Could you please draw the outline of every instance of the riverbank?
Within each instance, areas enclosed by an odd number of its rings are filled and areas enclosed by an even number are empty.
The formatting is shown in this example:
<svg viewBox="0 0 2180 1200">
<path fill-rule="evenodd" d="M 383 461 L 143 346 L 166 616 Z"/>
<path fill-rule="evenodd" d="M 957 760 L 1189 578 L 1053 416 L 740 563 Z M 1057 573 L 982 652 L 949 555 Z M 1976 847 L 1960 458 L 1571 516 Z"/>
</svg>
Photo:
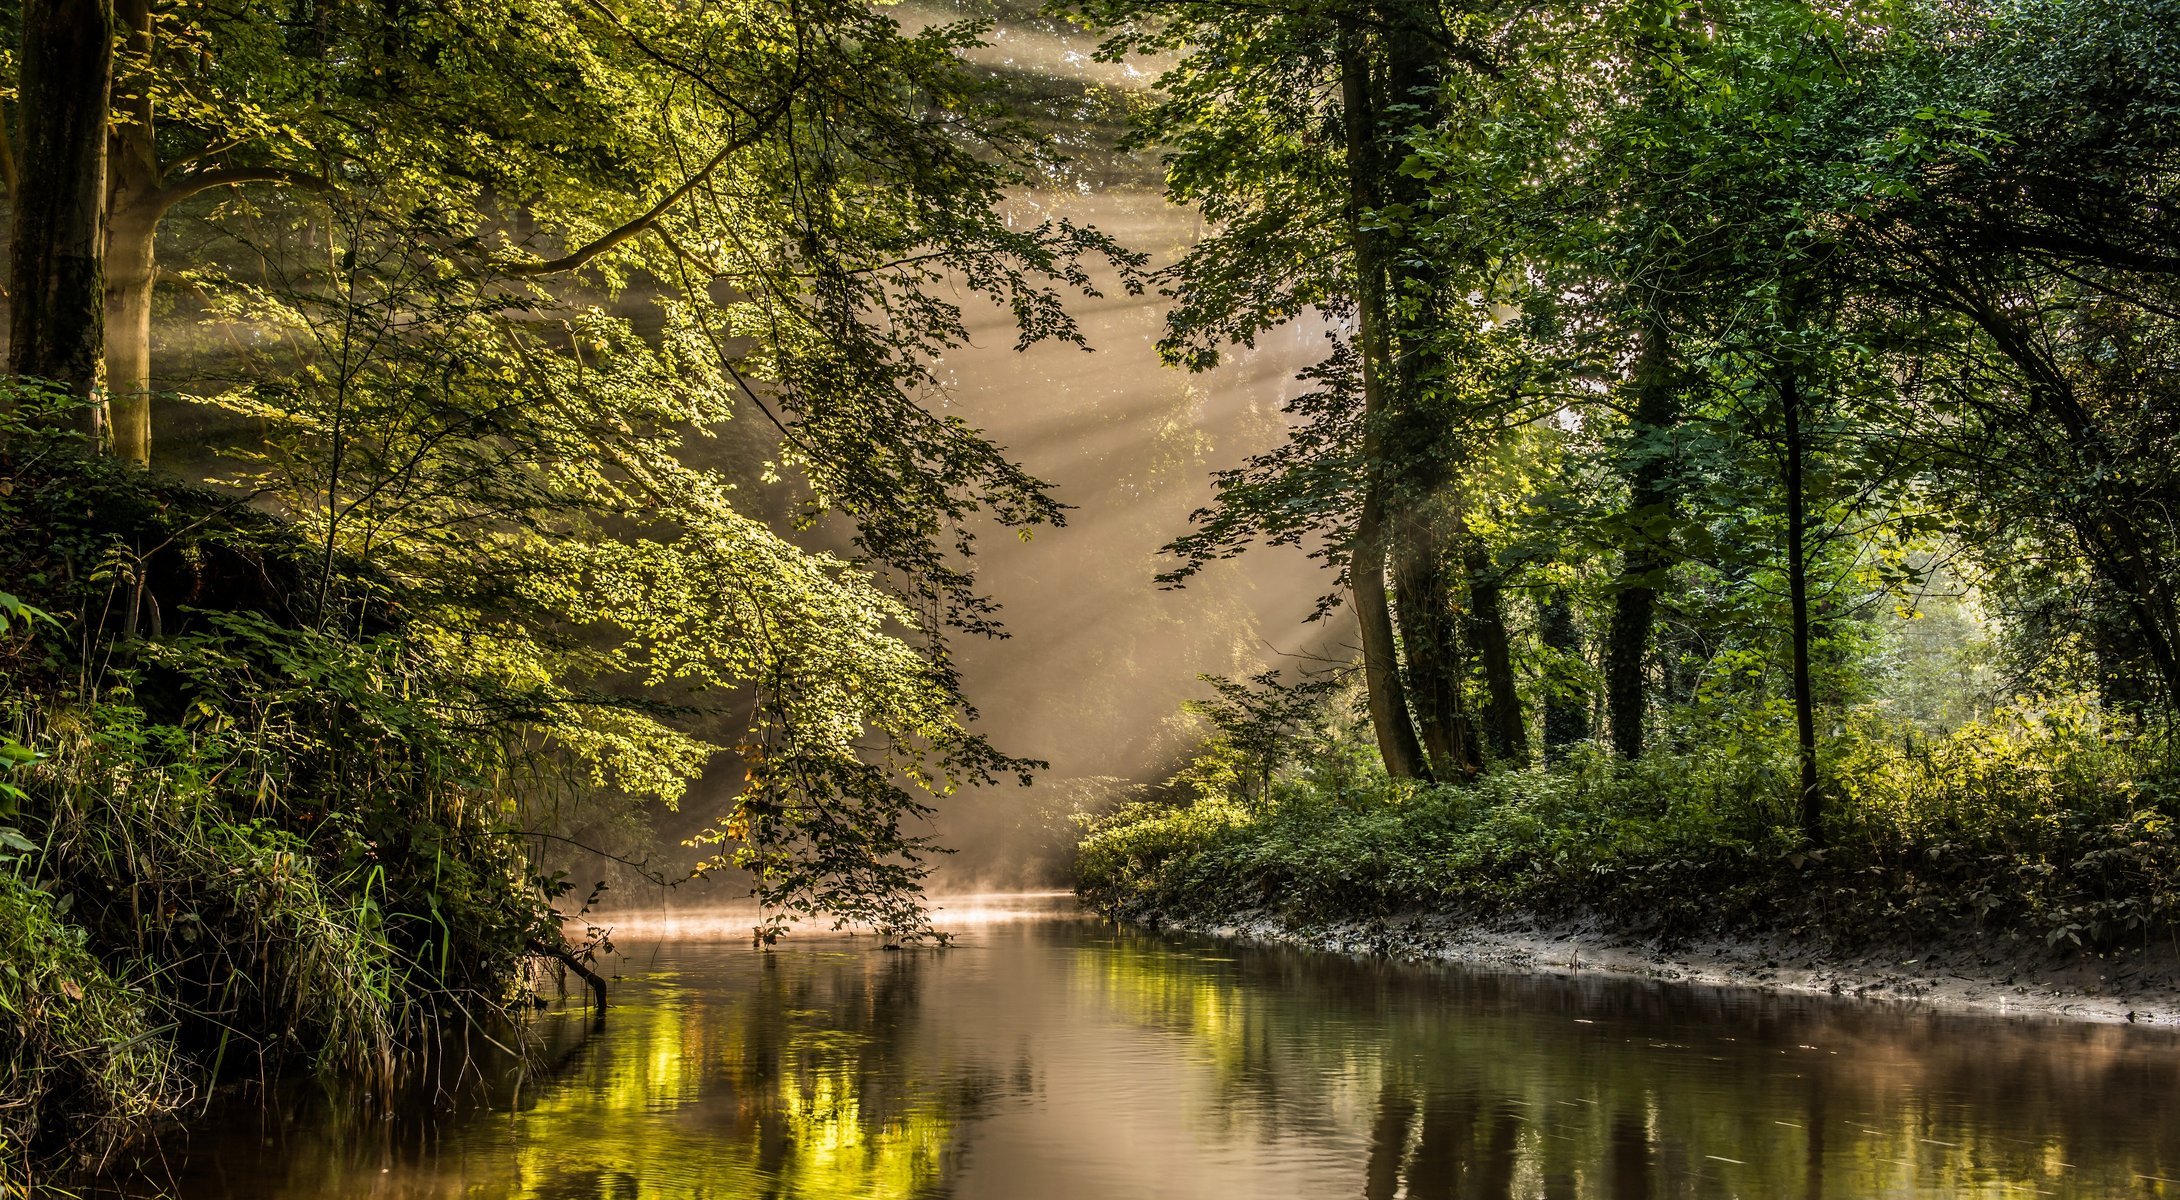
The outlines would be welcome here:
<svg viewBox="0 0 2180 1200">
<path fill-rule="evenodd" d="M 1823 835 L 1814 845 L 1779 802 L 1778 780 L 1792 777 L 1791 753 L 1704 746 L 1625 761 L 1587 752 L 1545 769 L 1501 770 L 1454 788 L 1394 783 L 1367 769 L 1343 778 L 1303 774 L 1252 797 L 1207 788 L 1191 799 L 1139 803 L 1087 824 L 1076 862 L 1082 895 L 1099 910 L 1148 924 L 1235 931 L 1328 948 L 1528 970 L 1601 970 L 1648 977 L 2101 1020 L 2180 1020 L 2180 789 L 2162 741 L 2116 737 L 2068 717 L 2023 712 L 1954 734 L 1936 751 L 1862 730 L 1842 734 Z"/>
<path fill-rule="evenodd" d="M 1294 922 L 1265 911 L 1168 922 L 1167 927 L 1244 941 L 1295 946 L 1348 955 L 1455 964 L 1489 971 L 1566 976 L 1593 974 L 1790 994 L 1845 996 L 1882 1004 L 2088 1022 L 2180 1025 L 2180 951 L 2165 945 L 2060 954 L 2017 937 L 1959 937 L 1936 943 L 1874 945 L 1842 951 L 1794 938 L 1712 936 L 1665 940 L 1617 932 L 1600 919 L 1508 920 L 1482 925 L 1441 914 L 1414 914 L 1383 919 Z"/>
</svg>

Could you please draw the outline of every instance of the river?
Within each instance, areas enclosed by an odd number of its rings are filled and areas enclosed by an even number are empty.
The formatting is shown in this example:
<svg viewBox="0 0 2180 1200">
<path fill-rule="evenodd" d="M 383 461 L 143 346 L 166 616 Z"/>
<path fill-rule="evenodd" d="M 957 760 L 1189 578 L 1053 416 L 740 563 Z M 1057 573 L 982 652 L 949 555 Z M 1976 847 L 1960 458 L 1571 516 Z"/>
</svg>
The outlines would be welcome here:
<svg viewBox="0 0 2180 1200">
<path fill-rule="evenodd" d="M 613 1009 L 594 1035 L 579 1007 L 540 1015 L 537 1029 L 551 1063 L 516 1075 L 494 1066 L 387 1121 L 307 1088 L 267 1113 L 239 1101 L 164 1143 L 160 1182 L 129 1193 L 197 1200 L 793 1198 L 1075 1200 L 1374 1197 L 2091 1197 L 2180 1195 L 2180 1118 L 2164 1108 L 2180 1090 L 2180 1040 L 2162 1030 L 1998 1019 L 1614 978 L 1524 976 L 1370 961 L 1117 927 L 1076 912 L 1063 896 L 988 898 L 941 914 L 961 935 L 952 948 L 887 951 L 871 939 L 801 932 L 767 954 L 740 940 L 682 935 L 621 946 Z"/>
</svg>

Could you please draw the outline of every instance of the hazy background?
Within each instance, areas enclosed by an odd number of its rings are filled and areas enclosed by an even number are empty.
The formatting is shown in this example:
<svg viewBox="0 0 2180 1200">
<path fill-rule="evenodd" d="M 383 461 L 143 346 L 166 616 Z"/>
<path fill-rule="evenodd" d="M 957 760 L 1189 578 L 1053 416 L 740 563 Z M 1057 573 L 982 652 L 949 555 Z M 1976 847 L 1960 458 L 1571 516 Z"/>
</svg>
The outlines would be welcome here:
<svg viewBox="0 0 2180 1200">
<path fill-rule="evenodd" d="M 1106 295 L 1070 304 L 1092 349 L 1047 345 L 1018 353 L 1008 313 L 972 301 L 973 343 L 942 364 L 947 406 L 987 432 L 1072 507 L 1064 528 L 1040 530 L 1026 543 L 1001 528 L 982 531 L 976 568 L 1012 636 L 1002 640 L 959 638 L 955 646 L 982 730 L 1004 751 L 1050 762 L 1033 787 L 1001 786 L 940 799 L 935 833 L 958 852 L 939 864 L 938 891 L 1064 885 L 1071 810 L 1108 803 L 1130 784 L 1156 782 L 1196 741 L 1178 707 L 1207 692 L 1199 673 L 1250 674 L 1287 651 L 1321 652 L 1353 641 L 1345 622 L 1302 623 L 1329 580 L 1302 552 L 1276 549 L 1214 566 L 1178 592 L 1159 589 L 1160 547 L 1188 528 L 1188 515 L 1210 497 L 1209 475 L 1277 442 L 1286 427 L 1280 407 L 1299 386 L 1294 373 L 1324 356 L 1324 328 L 1300 321 L 1209 373 L 1194 376 L 1160 365 L 1155 349 L 1167 303 L 1156 295 L 1128 296 L 1109 275 L 1098 282 Z M 1092 62 L 1093 38 L 1014 4 L 964 0 L 952 7 L 907 6 L 891 10 L 909 27 L 970 15 L 998 21 L 990 46 L 972 56 L 1074 164 L 1062 185 L 1011 199 L 1021 223 L 1064 217 L 1102 229 L 1164 266 L 1201 235 L 1197 217 L 1162 200 L 1156 156 L 1117 152 L 1126 108 L 1156 68 Z M 742 780 L 740 762 L 722 754 L 676 810 L 652 809 L 645 827 L 575 824 L 579 837 L 678 877 L 703 854 L 681 842 L 721 820 Z M 154 337 L 154 374 L 162 391 L 214 391 L 231 329 L 208 324 L 185 286 L 164 278 Z M 742 481 L 742 501 L 787 533 L 795 490 L 758 482 L 777 445 L 773 428 L 753 410 L 694 444 L 690 454 Z M 160 468 L 203 479 L 226 473 L 219 448 L 252 440 L 250 423 L 216 409 L 169 407 L 155 451 Z M 664 892 L 609 860 L 580 855 L 565 863 L 582 883 L 611 878 L 616 920 L 669 905 L 718 904 L 747 893 L 732 875 Z M 181 213 L 166 263 L 187 263 L 190 243 L 217 244 L 218 231 Z M 649 324 L 657 297 L 639 292 L 590 298 Z M 816 548 L 847 551 L 847 531 L 836 523 L 790 536 Z"/>
</svg>

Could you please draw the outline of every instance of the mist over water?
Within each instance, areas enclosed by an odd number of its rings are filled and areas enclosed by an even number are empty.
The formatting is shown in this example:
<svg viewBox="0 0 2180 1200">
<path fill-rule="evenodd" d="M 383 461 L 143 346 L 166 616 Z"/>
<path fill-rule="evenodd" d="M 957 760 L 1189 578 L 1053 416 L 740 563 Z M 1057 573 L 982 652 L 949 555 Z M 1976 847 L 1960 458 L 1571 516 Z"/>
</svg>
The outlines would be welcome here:
<svg viewBox="0 0 2180 1200">
<path fill-rule="evenodd" d="M 1154 577 L 1172 563 L 1161 552 L 1212 494 L 1211 475 L 1277 443 L 1287 430 L 1282 406 L 1302 385 L 1294 377 L 1327 353 L 1326 330 L 1316 319 L 1294 322 L 1200 375 L 1165 366 L 1156 352 L 1168 302 L 1155 294 L 1128 295 L 1110 271 L 1098 273 L 1100 296 L 1069 301 L 1089 348 L 1048 342 L 1018 351 L 1012 318 L 1000 308 L 972 306 L 972 343 L 941 363 L 946 409 L 985 431 L 1071 508 L 1062 527 L 1037 529 L 1025 540 L 993 524 L 979 529 L 978 583 L 999 605 L 1006 638 L 955 637 L 955 649 L 980 730 L 1004 751 L 1049 762 L 1027 790 L 1010 781 L 939 798 L 934 825 L 939 842 L 957 852 L 939 862 L 934 885 L 954 892 L 1063 884 L 1068 812 L 1128 784 L 1156 782 L 1190 749 L 1201 732 L 1178 712 L 1182 701 L 1208 694 L 1199 674 L 1243 675 L 1282 663 L 1284 654 L 1346 653 L 1354 639 L 1344 611 L 1316 624 L 1305 621 L 1332 581 L 1306 553 L 1282 547 L 1215 564 L 1180 590 L 1161 589 Z M 1095 226 L 1163 265 L 1201 236 L 1197 217 L 1168 203 L 1144 179 L 1135 185 L 1016 197 L 1021 221 L 1064 218 Z M 723 756 L 675 814 L 658 814 L 662 849 L 716 820 L 740 784 L 739 764 Z M 736 889 L 732 881 L 676 894 L 708 905 Z M 763 433 L 753 418 L 731 437 Z"/>
</svg>

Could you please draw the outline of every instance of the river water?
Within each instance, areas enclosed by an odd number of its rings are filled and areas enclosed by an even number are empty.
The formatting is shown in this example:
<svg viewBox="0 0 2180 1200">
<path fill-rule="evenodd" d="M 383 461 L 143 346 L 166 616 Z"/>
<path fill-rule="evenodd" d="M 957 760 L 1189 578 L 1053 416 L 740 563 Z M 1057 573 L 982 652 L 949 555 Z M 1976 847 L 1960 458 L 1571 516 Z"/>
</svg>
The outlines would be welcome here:
<svg viewBox="0 0 2180 1200">
<path fill-rule="evenodd" d="M 870 939 L 801 933 L 767 954 L 743 941 L 685 937 L 624 946 L 614 1004 L 603 1031 L 584 1038 L 580 1011 L 540 1018 L 553 1063 L 518 1079 L 487 1068 L 492 1087 L 382 1121 L 316 1097 L 215 1115 L 166 1146 L 165 1187 L 187 1200 L 337 1200 L 350 1197 L 575 1200 L 937 1197 L 1070 1200 L 1380 1197 L 1956 1197 L 2180 1195 L 2180 1042 L 2160 1030 L 2009 1021 L 1618 979 L 1535 977 L 1383 963 L 1113 927 L 1050 897 L 982 904 L 952 917 L 961 939 L 950 949 L 887 951 Z"/>
</svg>

